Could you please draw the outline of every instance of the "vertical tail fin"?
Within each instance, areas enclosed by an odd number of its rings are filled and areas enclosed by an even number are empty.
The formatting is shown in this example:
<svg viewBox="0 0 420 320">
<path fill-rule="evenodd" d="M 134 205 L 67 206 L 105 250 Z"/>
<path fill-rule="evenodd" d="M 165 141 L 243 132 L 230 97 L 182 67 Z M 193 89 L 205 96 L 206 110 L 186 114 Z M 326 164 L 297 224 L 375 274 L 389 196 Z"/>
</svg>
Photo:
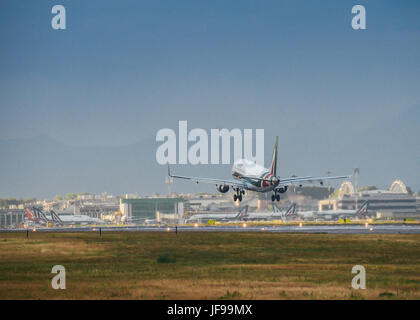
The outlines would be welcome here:
<svg viewBox="0 0 420 320">
<path fill-rule="evenodd" d="M 29 208 L 25 208 L 26 213 L 29 220 L 34 220 L 35 218 L 35 214 L 34 216 L 33 210 L 32 212 Z"/>
<path fill-rule="evenodd" d="M 40 219 L 39 211 L 41 211 L 36 207 L 32 207 L 32 210 L 31 211 L 33 212 L 34 216 L 36 219 Z"/>
<path fill-rule="evenodd" d="M 33 212 L 35 213 L 36 219 L 37 219 L 45 223 L 49 222 L 48 219 L 42 211 L 42 210 L 36 207 L 33 207 Z"/>
<path fill-rule="evenodd" d="M 273 152 L 272 161 L 270 167 L 270 174 L 277 176 L 276 170 L 277 168 L 277 164 L 278 146 L 278 137 L 277 135 Z"/>
<path fill-rule="evenodd" d="M 358 214 L 362 215 L 366 215 L 368 211 L 369 203 L 369 202 L 367 199 L 361 206 L 358 210 L 357 213 Z"/>
<path fill-rule="evenodd" d="M 54 212 L 56 211 L 50 210 L 51 217 L 54 222 L 57 223 L 62 223 L 62 222 L 61 218 L 57 215 L 58 214 Z"/>
<path fill-rule="evenodd" d="M 292 203 L 286 211 L 285 214 L 285 216 L 290 216 L 295 214 L 296 210 L 296 203 Z"/>
<path fill-rule="evenodd" d="M 234 217 L 238 220 L 241 220 L 242 219 L 248 215 L 248 205 L 246 205 L 240 209 L 236 217 Z"/>
</svg>

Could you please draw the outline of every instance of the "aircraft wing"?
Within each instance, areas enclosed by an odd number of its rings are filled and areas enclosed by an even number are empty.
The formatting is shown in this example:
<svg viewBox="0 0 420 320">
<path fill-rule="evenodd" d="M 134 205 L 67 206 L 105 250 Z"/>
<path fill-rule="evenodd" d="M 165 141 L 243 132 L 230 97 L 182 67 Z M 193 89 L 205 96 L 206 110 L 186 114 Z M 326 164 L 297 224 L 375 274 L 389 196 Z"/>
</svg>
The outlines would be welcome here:
<svg viewBox="0 0 420 320">
<path fill-rule="evenodd" d="M 173 178 L 177 178 L 182 179 L 194 181 L 198 184 L 199 183 L 205 183 L 219 185 L 228 185 L 232 187 L 237 187 L 245 189 L 248 189 L 248 185 L 245 182 L 226 179 L 205 178 L 200 177 L 184 176 L 176 175 L 171 173 L 168 165 L 168 175 Z"/>
<path fill-rule="evenodd" d="M 284 186 L 297 184 L 299 185 L 304 184 L 308 184 L 319 183 L 322 185 L 325 180 L 330 180 L 347 179 L 351 177 L 350 175 L 345 175 L 347 176 L 337 176 L 317 177 L 306 176 L 304 177 L 295 177 L 283 179 L 280 180 L 279 185 L 280 186 Z"/>
</svg>

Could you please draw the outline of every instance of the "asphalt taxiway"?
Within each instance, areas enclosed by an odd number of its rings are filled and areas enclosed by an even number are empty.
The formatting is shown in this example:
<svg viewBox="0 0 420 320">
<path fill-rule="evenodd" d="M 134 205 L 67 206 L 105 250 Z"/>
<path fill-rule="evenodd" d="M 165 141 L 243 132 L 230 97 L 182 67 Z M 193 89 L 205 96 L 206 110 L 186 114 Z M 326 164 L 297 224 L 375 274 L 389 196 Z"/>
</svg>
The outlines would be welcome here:
<svg viewBox="0 0 420 320">
<path fill-rule="evenodd" d="M 93 227 L 89 226 L 77 227 L 63 227 L 20 229 L 0 229 L 0 232 L 28 232 L 55 232 L 175 232 L 179 233 L 184 232 L 257 232 L 286 233 L 341 234 L 369 234 L 373 233 L 378 234 L 420 234 L 420 225 L 406 225 L 402 224 L 382 225 L 307 225 L 293 225 L 259 226 L 242 224 L 244 225 L 240 225 L 202 226 L 186 225 L 178 226 L 113 226 Z"/>
</svg>

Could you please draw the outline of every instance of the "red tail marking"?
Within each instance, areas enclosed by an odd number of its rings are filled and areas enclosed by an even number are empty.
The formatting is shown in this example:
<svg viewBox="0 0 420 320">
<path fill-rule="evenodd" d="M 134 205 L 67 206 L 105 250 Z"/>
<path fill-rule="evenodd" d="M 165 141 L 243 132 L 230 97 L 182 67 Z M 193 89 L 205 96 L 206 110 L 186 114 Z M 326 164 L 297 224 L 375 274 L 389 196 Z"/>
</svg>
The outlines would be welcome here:
<svg viewBox="0 0 420 320">
<path fill-rule="evenodd" d="M 32 220 L 36 217 L 35 216 L 34 214 L 30 209 L 26 208 L 25 208 L 26 214 L 27 212 L 27 217 Z"/>
</svg>

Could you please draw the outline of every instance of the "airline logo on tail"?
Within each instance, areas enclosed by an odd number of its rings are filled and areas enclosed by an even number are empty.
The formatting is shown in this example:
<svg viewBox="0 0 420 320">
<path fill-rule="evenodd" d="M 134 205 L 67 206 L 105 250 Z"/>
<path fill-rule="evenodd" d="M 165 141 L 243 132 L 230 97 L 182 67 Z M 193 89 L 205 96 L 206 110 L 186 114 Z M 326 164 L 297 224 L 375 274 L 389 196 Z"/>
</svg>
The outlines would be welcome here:
<svg viewBox="0 0 420 320">
<path fill-rule="evenodd" d="M 44 224 L 44 225 L 48 223 L 50 221 L 40 209 L 36 207 L 32 207 L 32 209 L 26 208 L 25 209 L 28 219 L 36 223 Z"/>
<path fill-rule="evenodd" d="M 277 164 L 278 145 L 278 137 L 277 135 L 273 152 L 272 160 L 270 168 L 270 174 L 274 176 L 277 176 L 276 170 Z"/>
<path fill-rule="evenodd" d="M 295 214 L 296 212 L 296 204 L 294 203 L 292 203 L 288 208 L 285 213 L 285 216 L 290 216 Z"/>
<path fill-rule="evenodd" d="M 368 211 L 368 207 L 369 203 L 368 201 L 365 201 L 362 205 L 358 211 L 358 214 L 366 215 Z"/>
<path fill-rule="evenodd" d="M 63 223 L 63 222 L 57 214 L 57 213 L 54 212 L 56 211 L 50 210 L 50 212 L 52 219 L 55 223 L 61 223 L 59 224 Z"/>
<path fill-rule="evenodd" d="M 35 214 L 28 208 L 25 208 L 26 213 L 29 220 L 36 220 Z"/>
<path fill-rule="evenodd" d="M 34 206 L 32 211 L 34 212 L 37 219 L 45 223 L 49 222 L 48 218 L 45 215 L 42 211 L 42 210 L 36 207 L 35 208 Z"/>
</svg>

